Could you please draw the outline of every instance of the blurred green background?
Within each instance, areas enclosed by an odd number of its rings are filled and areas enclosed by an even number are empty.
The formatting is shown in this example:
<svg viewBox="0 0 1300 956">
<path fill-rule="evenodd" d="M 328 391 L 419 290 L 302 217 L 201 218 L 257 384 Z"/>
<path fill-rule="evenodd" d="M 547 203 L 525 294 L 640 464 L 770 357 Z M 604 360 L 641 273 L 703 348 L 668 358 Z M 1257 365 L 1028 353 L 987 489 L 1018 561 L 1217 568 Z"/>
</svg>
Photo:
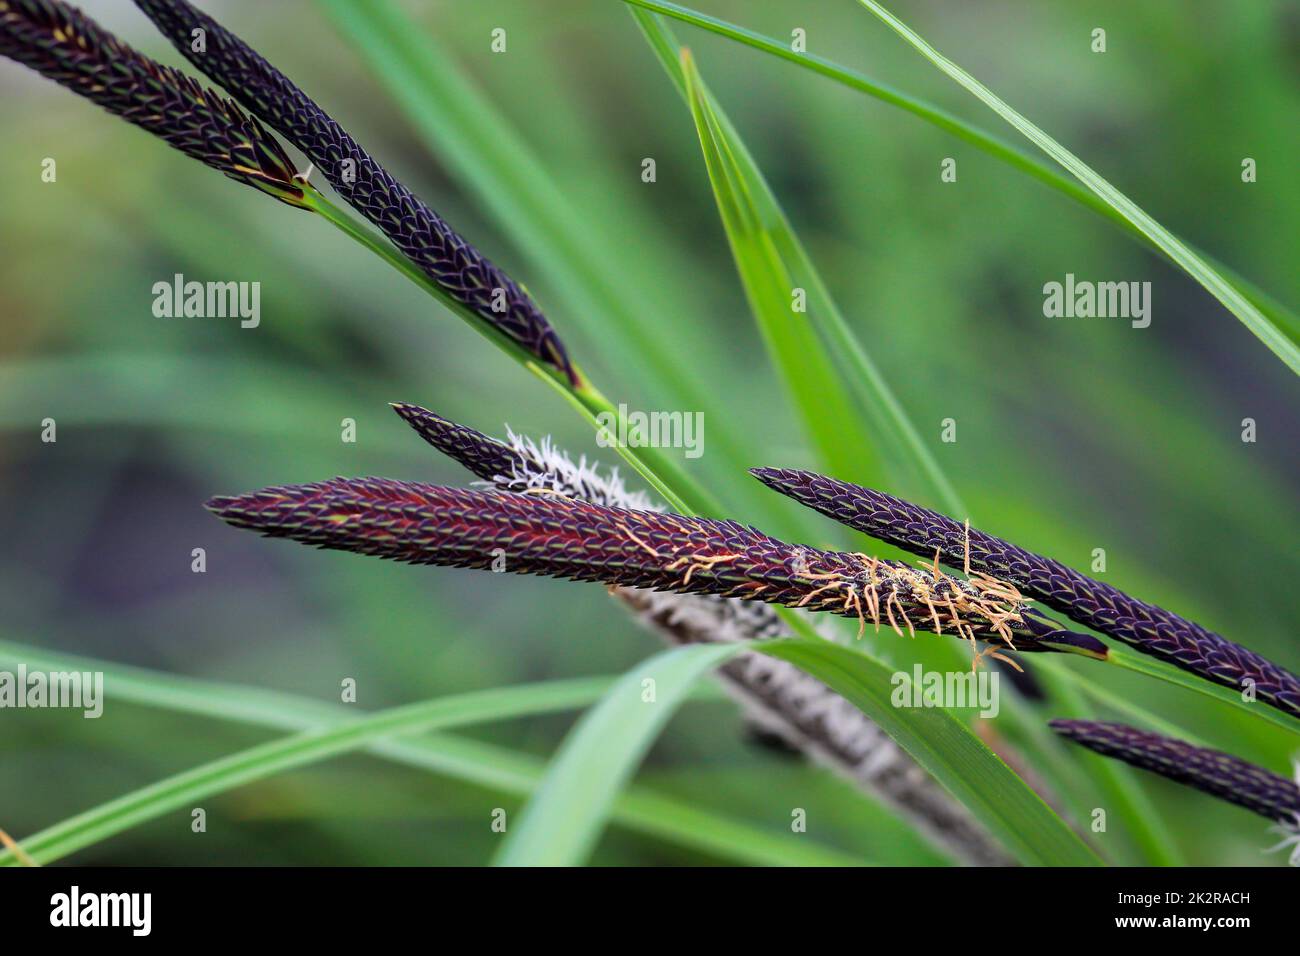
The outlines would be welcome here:
<svg viewBox="0 0 1300 956">
<path fill-rule="evenodd" d="M 658 648 L 599 587 L 401 566 L 263 540 L 225 527 L 200 507 L 206 496 L 345 474 L 467 483 L 466 475 L 422 444 L 386 405 L 411 401 L 495 435 L 508 425 L 578 453 L 609 455 L 558 398 L 384 265 L 320 221 L 225 179 L 63 89 L 0 61 L 0 316 L 0 639 L 331 701 L 350 676 L 366 709 L 535 679 L 620 673 Z M 1104 547 L 1108 582 L 1174 609 L 1297 671 L 1297 382 L 1288 369 L 1198 285 L 1090 212 L 915 118 L 750 49 L 674 23 L 765 172 L 841 306 L 984 528 L 1085 570 Z M 772 529 L 805 516 L 772 494 L 762 515 L 709 450 L 714 434 L 736 434 L 757 466 L 813 464 L 750 318 L 718 219 L 691 118 L 621 3 L 611 0 L 464 0 L 402 4 L 439 60 L 503 113 L 601 255 L 601 269 L 713 399 L 702 458 L 684 464 L 737 509 L 727 515 Z M 1300 5 L 1280 2 L 892 2 L 889 8 L 1176 232 L 1299 308 Z M 207 802 L 208 833 L 192 835 L 187 814 L 172 814 L 77 855 L 80 863 L 479 864 L 493 852 L 492 808 L 518 809 L 520 798 L 357 755 L 274 778 Z M 573 354 L 612 399 L 640 409 L 679 409 L 671 394 L 652 393 L 635 355 L 603 352 L 584 331 L 604 318 L 545 268 L 547 236 L 520 237 L 462 168 L 465 144 L 424 135 L 318 3 L 201 3 L 298 82 L 388 167 L 537 296 Z M 266 732 L 111 701 L 97 722 L 63 711 L 4 711 L 0 742 L 0 828 L 22 836 L 155 779 L 265 739 Z M 781 833 L 795 805 L 809 810 L 809 839 L 881 863 L 930 864 L 944 859 L 872 801 L 826 773 L 747 742 L 734 706 L 719 695 L 686 705 L 654 748 L 637 782 Z M 852 1 L 700 0 L 696 7 L 784 40 L 803 27 L 809 48 L 1011 138 L 1015 135 Z M 1143 777 L 1189 863 L 1275 865 L 1262 818 Z M 1083 662 L 1095 679 L 1225 748 L 1284 773 L 1293 740 L 1200 697 Z M 1044 318 L 1041 287 L 1069 272 L 1086 279 L 1153 282 L 1153 324 L 1138 331 L 1122 320 Z M 180 271 L 187 279 L 261 282 L 261 326 L 242 330 L 235 319 L 155 319 L 152 286 Z M 611 826 L 593 861 L 605 864 L 715 863 L 717 859 Z M 544 761 L 573 720 L 566 715 L 479 727 L 465 734 Z M 129 2 L 88 0 L 83 8 L 130 43 L 169 64 L 183 62 Z M 885 632 L 865 640 L 905 668 L 922 650 Z M 940 420 L 957 419 L 958 441 L 940 443 Z M 943 158 L 957 159 L 957 183 L 939 182 Z M 1108 52 L 1090 52 L 1090 31 L 1107 29 Z M 1240 181 L 1242 158 L 1257 160 L 1258 183 Z M 207 549 L 207 573 L 190 572 L 194 547 Z M 341 419 L 356 419 L 356 444 L 340 441 Z M 491 53 L 490 32 L 507 30 L 507 53 Z M 57 444 L 40 442 L 45 417 L 57 420 Z M 40 181 L 43 158 L 57 160 L 57 183 Z M 1241 442 L 1242 419 L 1257 421 L 1258 441 Z M 656 159 L 657 182 L 641 182 L 643 158 Z"/>
</svg>

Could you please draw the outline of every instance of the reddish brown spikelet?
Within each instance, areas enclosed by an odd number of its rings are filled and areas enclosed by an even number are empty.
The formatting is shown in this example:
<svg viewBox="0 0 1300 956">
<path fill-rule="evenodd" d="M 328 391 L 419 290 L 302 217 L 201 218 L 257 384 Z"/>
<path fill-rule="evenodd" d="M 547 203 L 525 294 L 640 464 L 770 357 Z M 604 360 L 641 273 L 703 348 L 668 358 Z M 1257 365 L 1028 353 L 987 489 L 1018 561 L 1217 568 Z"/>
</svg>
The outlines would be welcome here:
<svg viewBox="0 0 1300 956">
<path fill-rule="evenodd" d="M 242 496 L 212 499 L 207 506 L 230 524 L 322 547 L 414 563 L 486 569 L 503 560 L 505 570 L 621 586 L 749 599 L 891 624 L 898 631 L 935 620 L 951 634 L 1028 651 L 1051 650 L 1070 643 L 1052 623 L 1036 616 L 1002 585 L 960 579 L 862 555 L 792 546 L 739 523 L 647 511 L 607 508 L 563 497 L 460 489 L 375 478 L 338 478 L 315 484 L 268 488 Z"/>
</svg>

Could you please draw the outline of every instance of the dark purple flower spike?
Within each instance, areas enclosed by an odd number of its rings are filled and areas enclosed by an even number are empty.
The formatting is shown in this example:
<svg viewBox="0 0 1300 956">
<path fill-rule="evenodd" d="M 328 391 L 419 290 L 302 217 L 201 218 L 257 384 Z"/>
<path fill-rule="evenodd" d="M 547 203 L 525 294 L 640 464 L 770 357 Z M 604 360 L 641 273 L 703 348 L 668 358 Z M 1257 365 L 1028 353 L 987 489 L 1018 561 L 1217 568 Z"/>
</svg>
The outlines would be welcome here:
<svg viewBox="0 0 1300 956">
<path fill-rule="evenodd" d="M 105 30 L 74 7 L 56 0 L 4 0 L 0 5 L 0 54 L 27 66 L 165 141 L 175 148 L 234 179 L 267 193 L 286 203 L 300 207 L 304 192 L 284 147 L 253 117 L 245 114 L 235 103 L 204 87 L 189 76 L 146 57 Z"/>
<path fill-rule="evenodd" d="M 508 445 L 466 426 L 455 423 L 419 406 L 395 402 L 392 407 L 423 439 L 439 451 L 461 464 L 472 473 L 485 481 L 508 478 L 525 466 L 523 457 Z"/>
<path fill-rule="evenodd" d="M 660 511 L 643 492 L 626 489 L 616 468 L 605 472 L 583 459 L 575 462 L 545 439 L 540 442 L 511 434 L 512 445 L 492 438 L 466 426 L 455 423 L 419 406 L 407 404 L 393 404 L 394 410 L 428 443 L 498 490 L 517 492 L 549 491 L 605 507 Z"/>
<path fill-rule="evenodd" d="M 374 159 L 336 121 L 298 87 L 238 37 L 184 0 L 136 0 L 137 5 L 194 66 L 225 88 L 236 99 L 301 150 L 310 159 L 342 197 L 381 231 L 418 267 L 453 298 L 532 355 L 561 372 L 571 384 L 579 384 L 579 376 L 556 332 L 528 294 Z M 196 49 L 195 30 L 202 30 L 202 49 Z"/>
<path fill-rule="evenodd" d="M 1300 818 L 1300 784 L 1231 755 L 1118 723 L 1058 719 L 1050 722 L 1051 728 L 1060 735 L 1105 756 L 1112 757 L 1246 808 L 1277 822 L 1295 824 Z"/>
<path fill-rule="evenodd" d="M 1077 622 L 1116 639 L 1145 654 L 1164 660 L 1216 683 L 1240 690 L 1252 685 L 1257 698 L 1293 716 L 1300 716 L 1300 678 L 1269 660 L 1163 608 L 1136 599 L 1111 586 L 1091 579 L 1057 561 L 1027 551 L 940 514 L 878 491 L 805 471 L 761 467 L 751 471 L 761 482 L 843 524 L 927 558 L 938 554 L 950 566 L 968 566 L 1012 583 L 1026 595 Z"/>
</svg>

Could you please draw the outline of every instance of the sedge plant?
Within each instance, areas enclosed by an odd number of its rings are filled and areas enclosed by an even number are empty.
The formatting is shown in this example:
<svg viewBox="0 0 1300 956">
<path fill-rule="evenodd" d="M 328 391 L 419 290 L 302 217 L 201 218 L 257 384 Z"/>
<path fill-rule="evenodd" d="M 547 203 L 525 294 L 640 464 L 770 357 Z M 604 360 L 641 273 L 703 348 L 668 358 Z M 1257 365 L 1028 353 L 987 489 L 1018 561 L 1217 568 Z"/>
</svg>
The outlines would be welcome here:
<svg viewBox="0 0 1300 956">
<path fill-rule="evenodd" d="M 233 524 L 318 545 L 424 563 L 487 567 L 485 555 L 502 550 L 509 570 L 594 580 L 629 593 L 628 602 L 655 617 L 655 605 L 630 593 L 652 587 L 673 594 L 800 607 L 892 626 L 899 633 L 953 633 L 996 660 L 1011 652 L 1062 652 L 1108 660 L 1108 646 L 1089 634 L 1068 630 L 1028 606 L 1034 598 L 1082 625 L 1224 687 L 1250 680 L 1264 702 L 1292 719 L 1297 710 L 1296 677 L 1263 658 L 1189 621 L 960 524 L 953 518 L 815 474 L 764 469 L 761 480 L 856 529 L 930 560 L 919 568 L 891 560 L 791 545 L 721 517 L 719 503 L 666 456 L 621 448 L 620 452 L 677 514 L 592 501 L 593 494 L 536 495 L 537 488 L 462 490 L 380 479 L 339 479 L 314 485 L 278 487 L 212 502 L 213 509 Z M 586 418 L 622 413 L 589 381 L 526 289 L 501 271 L 364 151 L 326 112 L 248 46 L 188 3 L 139 1 L 139 5 L 187 57 L 234 97 L 239 106 L 129 49 L 70 6 L 50 0 L 8 0 L 0 5 L 0 51 L 80 93 L 203 162 L 294 207 L 316 212 L 398 268 L 566 397 Z M 294 170 L 268 127 L 299 148 L 369 227 L 349 217 Z M 470 469 L 497 486 L 521 479 L 516 471 Z M 960 578 L 939 568 L 956 561 L 959 527 L 964 573 Z M 792 630 L 816 636 L 801 617 L 788 617 Z M 860 503 L 885 501 L 898 520 Z M 936 764 L 915 753 L 924 769 L 938 774 Z M 1157 241 L 1164 238 L 1141 220 L 1137 224 Z M 949 790 L 960 789 L 953 777 L 940 775 Z M 764 624 L 749 639 L 772 637 Z M 207 39 L 201 47 L 191 42 L 196 30 Z M 1182 246 L 1165 248 L 1181 262 Z M 1187 260 L 1205 276 L 1204 262 Z"/>
</svg>

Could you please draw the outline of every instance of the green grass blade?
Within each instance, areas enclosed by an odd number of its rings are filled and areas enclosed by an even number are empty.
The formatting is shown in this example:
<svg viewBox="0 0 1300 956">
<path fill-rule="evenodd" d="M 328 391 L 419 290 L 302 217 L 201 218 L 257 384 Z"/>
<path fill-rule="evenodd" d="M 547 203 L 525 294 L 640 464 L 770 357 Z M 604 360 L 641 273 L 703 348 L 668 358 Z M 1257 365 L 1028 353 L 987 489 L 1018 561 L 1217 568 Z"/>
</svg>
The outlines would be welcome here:
<svg viewBox="0 0 1300 956">
<path fill-rule="evenodd" d="M 846 439 L 861 432 L 853 400 L 807 315 L 792 311 L 793 293 L 798 284 L 780 253 L 775 235 L 786 224 L 758 206 L 744 171 L 739 168 L 733 142 L 719 124 L 696 72 L 686 57 L 690 101 L 715 198 L 741 281 L 771 362 L 780 375 L 810 441 L 825 469 L 834 474 L 869 475 L 868 482 L 878 479 L 882 471 L 868 441 Z"/>
<path fill-rule="evenodd" d="M 1098 704 L 1137 726 L 1162 733 L 1167 736 L 1178 738 L 1202 747 L 1212 746 L 1202 736 L 1154 714 L 1132 703 L 1131 699 L 1120 692 L 1098 684 L 1080 685 L 1079 689 Z"/>
<path fill-rule="evenodd" d="M 810 434 L 823 436 L 817 446 L 829 471 L 842 476 L 855 466 L 862 475 L 875 463 L 864 453 L 871 442 L 880 445 L 889 472 L 911 498 L 930 501 L 955 515 L 968 513 L 960 497 L 912 423 L 892 389 L 848 325 L 754 159 L 726 115 L 705 88 L 697 70 L 684 68 L 679 45 L 658 18 L 639 10 L 631 11 L 671 79 L 690 105 L 728 237 L 754 311 L 772 355 L 796 400 Z M 809 311 L 804 315 L 790 312 L 791 288 L 805 289 Z"/>
<path fill-rule="evenodd" d="M 760 825 L 642 787 L 632 787 L 619 796 L 611 811 L 611 821 L 623 829 L 683 849 L 702 853 L 730 865 L 821 867 L 859 867 L 873 865 L 870 859 L 772 827 Z M 367 753 L 504 795 L 528 798 L 545 778 L 545 762 L 532 755 L 458 736 L 434 733 L 418 738 L 384 740 L 368 746 Z M 14 864 L 0 855 L 0 866 Z"/>
<path fill-rule="evenodd" d="M 54 652 L 0 640 L 0 662 L 12 667 L 22 663 L 36 670 L 104 672 L 106 693 L 111 699 L 229 722 L 294 731 L 341 725 L 359 719 L 342 704 L 328 704 L 275 691 L 234 684 L 200 680 Z M 617 800 L 611 819 L 636 831 L 727 860 L 756 865 L 864 865 L 865 860 L 779 831 L 775 832 L 635 786 Z M 426 770 L 517 796 L 530 794 L 543 777 L 543 764 L 532 756 L 446 735 L 432 734 L 426 737 L 384 738 L 365 744 L 367 752 L 400 764 Z M 574 691 L 573 706 L 594 702 L 610 684 L 606 678 L 563 681 Z M 11 857 L 0 853 L 0 864 L 16 865 Z"/>
<path fill-rule="evenodd" d="M 629 779 L 658 734 L 698 680 L 723 661 L 745 649 L 742 644 L 723 645 L 693 645 L 669 649 L 635 666 L 613 685 L 598 705 L 587 712 L 576 724 L 553 759 L 545 779 L 506 838 L 495 862 L 503 866 L 576 865 L 583 863 L 594 846 L 618 792 Z M 654 682 L 648 692 L 647 681 Z"/>
<path fill-rule="evenodd" d="M 1120 830 L 1139 856 L 1135 863 L 1162 866 L 1184 866 L 1185 862 L 1178 850 L 1178 845 L 1164 820 L 1152 803 L 1145 788 L 1126 765 L 1094 754 L 1081 761 L 1089 783 L 1101 796 L 1115 821 L 1115 829 Z M 1095 715 L 1082 696 L 1080 687 L 1061 676 L 1061 668 L 1040 671 L 1040 677 L 1048 694 L 1054 715 L 1067 715 L 1076 719 L 1094 719 Z M 1084 810 L 1079 819 L 1089 820 L 1088 810 Z"/>
<path fill-rule="evenodd" d="M 1293 734 L 1300 733 L 1300 719 L 1292 717 L 1266 704 L 1244 700 L 1240 692 L 1227 687 L 1211 683 L 1189 672 L 1141 654 L 1112 646 L 1108 659 L 1108 663 L 1203 695 L 1247 713 L 1251 716 L 1268 722 Z"/>
<path fill-rule="evenodd" d="M 603 681 L 584 680 L 524 685 L 468 693 L 386 710 L 353 720 L 271 741 L 164 779 L 62 821 L 22 841 L 22 847 L 37 863 L 49 863 L 162 815 L 235 788 L 299 767 L 345 753 L 386 737 L 479 722 L 565 710 L 584 704 Z M 0 856 L 0 864 L 10 858 Z"/>
<path fill-rule="evenodd" d="M 1300 375 L 1300 346 L 1250 302 L 1242 293 L 1217 270 L 1079 158 L 997 96 L 967 72 L 942 54 L 874 0 L 857 0 L 865 7 L 943 72 L 994 111 L 1114 209 L 1216 298 L 1296 373 Z"/>
<path fill-rule="evenodd" d="M 791 662 L 835 690 L 877 723 L 960 801 L 1025 864 L 1083 866 L 1098 865 L 1101 861 L 1077 834 L 963 724 L 942 708 L 912 708 L 895 706 L 893 696 L 897 682 L 893 671 L 854 649 L 823 641 L 792 639 L 761 643 L 763 653 Z M 898 676 L 908 686 L 906 675 Z"/>
<path fill-rule="evenodd" d="M 1046 865 L 1097 865 L 1100 860 L 1065 823 L 964 725 L 945 710 L 895 706 L 895 672 L 861 652 L 820 639 L 792 638 L 747 645 L 748 649 L 787 660 L 827 684 L 872 718 L 990 828 L 1024 863 Z M 626 674 L 599 705 L 581 719 L 553 760 L 546 785 L 541 788 L 497 861 L 507 865 L 567 865 L 581 863 L 597 839 L 614 794 L 628 778 L 692 681 L 744 646 L 689 646 L 660 654 Z M 656 678 L 661 699 L 655 705 L 641 702 L 642 679 L 650 674 Z"/>
<path fill-rule="evenodd" d="M 883 449 L 885 464 L 915 498 L 932 501 L 958 513 L 967 513 L 964 505 L 919 436 L 899 402 L 845 322 L 744 142 L 692 69 L 690 78 L 682 64 L 683 50 L 659 17 L 633 8 L 632 15 L 669 76 L 692 111 L 728 238 L 772 361 L 782 374 L 806 429 L 829 472 L 871 474 L 877 457 L 867 453 L 874 441 Z M 789 311 L 789 289 L 796 285 L 807 290 L 812 311 L 802 316 Z M 938 651 L 954 667 L 965 666 L 956 646 Z M 818 333 L 824 328 L 843 361 L 837 366 Z M 787 614 L 794 632 L 810 636 L 798 618 Z"/>
<path fill-rule="evenodd" d="M 1050 165 L 1022 151 L 1003 138 L 993 135 L 934 105 L 875 80 L 865 74 L 811 53 L 795 51 L 786 43 L 729 22 L 666 0 L 623 0 L 629 4 L 670 17 L 782 59 L 911 114 L 990 155 L 1107 219 L 1145 247 L 1164 254 L 1164 250 L 1136 225 L 1103 198 Z M 1187 245 L 1237 287 L 1253 304 L 1283 330 L 1293 342 L 1300 342 L 1300 317 L 1260 287 L 1204 251 Z"/>
<path fill-rule="evenodd" d="M 679 83 L 689 95 L 709 160 L 710 145 L 705 137 L 711 137 L 719 157 L 710 160 L 710 173 L 717 189 L 731 182 L 741 182 L 740 198 L 729 200 L 732 207 L 761 196 L 763 208 L 750 211 L 750 219 L 781 223 L 768 233 L 781 239 L 777 255 L 783 263 L 798 263 L 803 281 L 819 291 L 820 317 L 839 354 L 859 358 L 854 383 L 874 386 L 874 401 L 868 401 L 867 407 L 893 410 L 893 420 L 882 423 L 878 415 L 872 422 L 871 434 L 890 436 L 889 451 L 916 466 L 913 475 L 930 479 L 924 487 L 929 496 L 952 514 L 969 514 L 874 367 L 843 320 L 754 163 L 723 116 L 720 120 L 692 67 L 683 71 Z M 1122 818 L 1145 862 L 1169 865 L 1177 860 L 1166 848 L 1171 846 L 1149 813 L 1144 790 L 1128 767 L 1107 767 L 1097 782 L 1114 806 L 1122 808 Z M 1076 676 L 1065 668 L 1051 668 L 1063 712 L 1082 720 L 1093 716 L 1085 701 L 1071 688 Z M 654 16 L 635 9 L 633 13 L 663 62 L 676 45 Z M 733 160 L 726 179 L 714 174 L 714 166 Z M 726 220 L 727 208 L 720 196 L 719 205 Z"/>
<path fill-rule="evenodd" d="M 633 831 L 683 847 L 710 854 L 718 860 L 760 866 L 866 866 L 869 860 L 779 829 L 768 829 L 633 785 L 616 798 L 610 820 Z M 427 738 L 384 741 L 371 748 L 375 752 L 420 767 L 502 792 L 527 797 L 536 791 L 546 776 L 546 763 L 539 758 L 475 740 L 449 735 L 432 734 Z"/>
</svg>

